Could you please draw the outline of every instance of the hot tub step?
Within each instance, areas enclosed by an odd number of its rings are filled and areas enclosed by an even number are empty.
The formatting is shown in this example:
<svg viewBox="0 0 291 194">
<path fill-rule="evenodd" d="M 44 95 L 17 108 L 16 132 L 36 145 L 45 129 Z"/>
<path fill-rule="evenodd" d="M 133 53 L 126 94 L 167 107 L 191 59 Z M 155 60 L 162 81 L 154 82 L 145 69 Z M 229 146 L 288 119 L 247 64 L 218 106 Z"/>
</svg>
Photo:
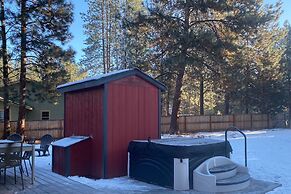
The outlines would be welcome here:
<svg viewBox="0 0 291 194">
<path fill-rule="evenodd" d="M 237 171 L 237 165 L 232 163 L 227 164 L 214 167 L 209 169 L 209 172 L 212 174 L 216 177 L 216 180 L 226 179 L 232 177 L 236 175 Z"/>
<path fill-rule="evenodd" d="M 193 175 L 193 189 L 202 192 L 216 193 L 217 192 L 231 192 L 240 190 L 245 188 L 249 186 L 251 179 L 247 167 L 237 164 L 232 161 L 228 158 L 221 156 L 217 156 L 209 159 L 204 162 L 194 170 Z"/>
<path fill-rule="evenodd" d="M 247 173 L 239 172 L 233 177 L 227 179 L 217 180 L 216 185 L 216 192 L 226 192 L 237 191 L 245 188 L 249 186 L 250 182 L 250 175 Z"/>
<path fill-rule="evenodd" d="M 238 172 L 235 176 L 225 179 L 217 180 L 216 184 L 217 186 L 224 185 L 234 185 L 246 182 L 249 180 L 250 180 L 250 175 L 247 173 L 242 172 Z"/>
<path fill-rule="evenodd" d="M 237 168 L 237 165 L 232 163 L 228 164 L 227 164 L 219 166 L 214 167 L 209 169 L 209 172 L 213 174 L 217 173 L 221 173 L 231 171 Z"/>
</svg>

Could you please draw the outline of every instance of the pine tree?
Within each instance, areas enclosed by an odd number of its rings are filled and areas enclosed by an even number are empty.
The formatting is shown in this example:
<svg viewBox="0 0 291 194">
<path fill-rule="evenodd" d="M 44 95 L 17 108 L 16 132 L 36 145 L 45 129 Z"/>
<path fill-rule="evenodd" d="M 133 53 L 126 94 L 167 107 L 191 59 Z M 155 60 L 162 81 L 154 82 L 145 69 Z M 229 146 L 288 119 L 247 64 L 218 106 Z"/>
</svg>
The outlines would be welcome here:
<svg viewBox="0 0 291 194">
<path fill-rule="evenodd" d="M 148 35 L 149 30 L 146 26 L 140 27 L 140 28 L 136 26 L 135 22 L 138 15 L 145 10 L 142 4 L 142 0 L 126 0 L 122 5 L 123 10 L 121 15 L 122 19 L 122 39 L 121 58 L 121 63 L 124 69 L 125 68 L 138 67 L 144 71 L 148 71 L 151 65 L 149 62 L 147 52 L 146 52 L 149 47 L 149 43 L 145 37 Z"/>
<path fill-rule="evenodd" d="M 85 42 L 87 46 L 84 50 L 85 55 L 83 57 L 81 63 L 84 69 L 89 70 L 89 73 L 92 74 L 99 72 L 107 73 L 113 69 L 119 68 L 121 49 L 122 31 L 121 27 L 122 21 L 120 14 L 121 6 L 121 1 L 117 0 L 100 1 L 94 0 L 88 0 L 88 11 L 82 15 L 82 17 L 85 23 L 84 27 L 87 38 Z"/>
<path fill-rule="evenodd" d="M 282 58 L 281 62 L 282 66 L 282 69 L 284 73 L 283 81 L 285 88 L 284 88 L 286 92 L 286 99 L 287 99 L 285 104 L 288 109 L 288 127 L 290 127 L 291 125 L 291 27 L 289 23 L 287 22 L 286 21 L 284 25 L 287 31 L 287 34 L 284 40 L 285 47 L 285 51 Z"/>
<path fill-rule="evenodd" d="M 2 69 L 3 77 L 2 75 L 3 85 L 3 98 L 4 118 L 4 122 L 3 139 L 4 139 L 9 135 L 10 125 L 9 113 L 10 108 L 9 103 L 9 73 L 8 58 L 7 43 L 7 39 L 6 20 L 6 15 L 5 0 L 1 0 L 0 2 L 1 14 L 0 12 L 1 24 L 1 28 L 2 54 L 2 63 L 3 67 Z"/>
<path fill-rule="evenodd" d="M 224 52 L 234 52 L 235 48 L 239 46 L 239 43 L 233 40 L 244 39 L 247 33 L 254 33 L 260 26 L 273 18 L 273 10 L 263 10 L 261 1 L 241 1 L 237 2 L 229 1 L 187 1 L 148 1 L 147 11 L 139 16 L 138 21 L 139 26 L 146 26 L 151 30 L 149 38 L 151 47 L 149 51 L 153 55 L 162 55 L 168 66 L 173 66 L 170 69 L 174 70 L 176 77 L 173 100 L 170 131 L 175 132 L 178 130 L 177 120 L 181 99 L 181 89 L 183 85 L 183 80 L 186 68 L 198 60 L 204 60 L 213 61 L 216 63 L 202 63 L 205 67 L 213 71 L 219 71 L 218 64 L 223 64 Z M 228 34 L 232 34 L 231 38 Z"/>
<path fill-rule="evenodd" d="M 68 64 L 72 64 L 75 52 L 71 49 L 65 50 L 57 45 L 53 45 L 48 48 L 41 51 L 40 55 L 35 62 L 36 64 L 32 70 L 33 75 L 29 75 L 31 80 L 38 80 L 42 84 L 41 93 L 38 94 L 38 100 L 44 100 L 53 102 L 57 102 L 60 94 L 56 90 L 57 86 L 64 83 L 71 81 L 71 75 L 72 77 L 74 72 L 70 71 L 73 67 L 71 65 L 71 69 L 68 68 Z M 42 79 L 37 79 L 38 76 Z M 79 68 L 76 65 L 75 68 Z"/>
<path fill-rule="evenodd" d="M 14 28 L 14 37 L 16 37 L 12 43 L 14 46 L 15 51 L 20 53 L 19 94 L 19 106 L 17 128 L 17 133 L 23 134 L 25 121 L 25 100 L 27 96 L 26 86 L 27 72 L 33 72 L 40 64 L 41 60 L 39 60 L 44 54 L 54 48 L 61 48 L 55 44 L 58 42 L 65 43 L 70 38 L 69 27 L 73 20 L 72 13 L 72 5 L 64 0 L 45 0 L 34 2 L 23 0 L 17 1 L 21 13 L 15 13 L 17 19 L 20 18 L 20 20 Z M 50 64 L 54 64 L 54 57 L 48 58 L 48 62 L 53 62 Z M 28 67 L 33 67 L 29 69 Z"/>
<path fill-rule="evenodd" d="M 26 6 L 27 1 L 25 0 L 21 0 L 20 5 L 21 9 L 20 20 L 21 25 L 20 40 L 21 49 L 20 60 L 20 68 L 19 89 L 19 105 L 18 116 L 17 127 L 16 131 L 19 135 L 24 133 L 25 123 L 25 109 L 26 89 L 26 81 L 27 51 L 27 4 Z"/>
<path fill-rule="evenodd" d="M 276 85 L 280 80 L 279 62 L 282 55 L 283 49 L 280 44 L 285 33 L 282 29 L 278 27 L 278 19 L 280 15 L 280 4 L 276 4 L 272 9 L 272 19 L 260 26 L 256 32 L 248 33 L 246 38 L 239 40 L 240 46 L 236 53 L 226 56 L 228 66 L 223 70 L 224 79 L 223 90 L 227 95 L 228 101 L 232 101 L 237 107 L 235 109 L 241 113 L 257 112 L 262 113 L 278 112 L 280 108 L 279 109 L 278 101 L 270 99 L 273 95 L 275 90 L 271 90 L 272 84 Z M 266 86 L 270 87 L 268 90 Z M 277 97 L 279 94 L 277 91 Z"/>
</svg>

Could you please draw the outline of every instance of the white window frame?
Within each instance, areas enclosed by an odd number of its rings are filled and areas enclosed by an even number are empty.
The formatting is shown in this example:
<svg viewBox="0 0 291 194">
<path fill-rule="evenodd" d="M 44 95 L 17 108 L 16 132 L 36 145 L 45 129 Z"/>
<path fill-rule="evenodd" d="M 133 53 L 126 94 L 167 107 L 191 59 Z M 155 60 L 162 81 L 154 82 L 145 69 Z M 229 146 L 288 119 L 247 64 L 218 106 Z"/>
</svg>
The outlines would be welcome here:
<svg viewBox="0 0 291 194">
<path fill-rule="evenodd" d="M 41 110 L 40 113 L 40 120 L 46 121 L 44 120 L 50 120 L 51 116 L 51 114 L 50 110 Z M 49 114 L 48 119 L 43 119 L 43 112 L 48 112 Z"/>
</svg>

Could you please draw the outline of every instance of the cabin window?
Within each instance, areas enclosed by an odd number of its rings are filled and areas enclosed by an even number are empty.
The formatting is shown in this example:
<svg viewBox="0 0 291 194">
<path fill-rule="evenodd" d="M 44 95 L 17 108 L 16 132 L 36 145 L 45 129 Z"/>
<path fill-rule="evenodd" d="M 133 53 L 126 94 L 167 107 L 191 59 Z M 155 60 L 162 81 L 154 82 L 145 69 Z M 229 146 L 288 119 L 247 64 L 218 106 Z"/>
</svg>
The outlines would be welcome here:
<svg viewBox="0 0 291 194">
<path fill-rule="evenodd" d="M 41 120 L 50 120 L 50 112 L 48 111 L 41 111 Z"/>
<path fill-rule="evenodd" d="M 0 110 L 0 122 L 3 122 L 4 120 L 4 111 L 2 110 Z"/>
</svg>

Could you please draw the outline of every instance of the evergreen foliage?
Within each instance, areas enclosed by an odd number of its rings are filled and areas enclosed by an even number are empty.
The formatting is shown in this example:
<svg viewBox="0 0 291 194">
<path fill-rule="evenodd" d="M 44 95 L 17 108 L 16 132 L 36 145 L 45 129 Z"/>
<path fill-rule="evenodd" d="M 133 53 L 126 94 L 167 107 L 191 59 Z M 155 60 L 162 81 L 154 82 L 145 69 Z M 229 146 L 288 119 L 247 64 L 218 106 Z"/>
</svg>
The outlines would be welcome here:
<svg viewBox="0 0 291 194">
<path fill-rule="evenodd" d="M 8 78 L 13 82 L 17 82 L 20 90 L 16 92 L 19 102 L 19 111 L 17 128 L 17 132 L 22 134 L 24 130 L 25 116 L 25 108 L 26 100 L 29 96 L 31 91 L 27 91 L 26 83 L 28 79 L 40 81 L 42 85 L 46 88 L 40 97 L 49 99 L 55 97 L 56 85 L 67 81 L 66 76 L 68 73 L 64 67 L 65 61 L 72 61 L 74 53 L 71 49 L 63 49 L 63 45 L 70 40 L 71 36 L 69 32 L 69 27 L 73 20 L 72 4 L 64 0 L 41 0 L 37 1 L 25 0 L 9 0 L 5 5 L 7 6 L 5 14 L 6 24 L 6 28 L 5 33 L 8 38 L 2 38 L 2 42 L 7 41 L 7 47 L 9 70 Z M 4 96 L 6 100 L 16 96 L 12 95 Z M 3 5 L 5 0 L 2 0 Z M 2 52 L 2 57 L 5 56 Z"/>
<path fill-rule="evenodd" d="M 121 47 L 120 55 L 111 57 L 119 60 L 120 65 L 111 63 L 111 67 L 120 68 L 137 67 L 153 75 L 158 79 L 166 84 L 168 90 L 163 96 L 163 113 L 171 116 L 171 132 L 178 132 L 177 119 L 178 114 L 222 114 L 245 113 L 276 113 L 284 111 L 286 98 L 283 81 L 288 77 L 280 62 L 285 49 L 285 44 L 283 39 L 287 31 L 279 26 L 278 22 L 281 12 L 281 2 L 271 5 L 263 5 L 263 0 L 215 1 L 178 0 L 162 1 L 155 0 L 137 1 L 120 1 L 116 2 L 121 8 L 116 17 L 118 21 L 116 32 L 121 32 L 120 39 L 115 39 Z M 106 22 L 103 18 L 99 7 L 99 11 L 90 8 L 85 21 L 86 25 L 93 24 L 94 28 L 85 28 L 90 34 L 88 40 L 95 38 L 91 43 L 98 43 L 93 47 L 87 47 L 91 53 L 88 58 L 92 59 L 92 55 L 102 52 L 102 28 L 99 23 Z M 98 15 L 98 24 L 87 22 L 89 19 L 93 20 Z M 89 7 L 93 5 L 97 6 L 97 1 L 89 0 Z M 103 63 L 97 61 L 93 66 L 100 67 L 95 65 Z"/>
</svg>

